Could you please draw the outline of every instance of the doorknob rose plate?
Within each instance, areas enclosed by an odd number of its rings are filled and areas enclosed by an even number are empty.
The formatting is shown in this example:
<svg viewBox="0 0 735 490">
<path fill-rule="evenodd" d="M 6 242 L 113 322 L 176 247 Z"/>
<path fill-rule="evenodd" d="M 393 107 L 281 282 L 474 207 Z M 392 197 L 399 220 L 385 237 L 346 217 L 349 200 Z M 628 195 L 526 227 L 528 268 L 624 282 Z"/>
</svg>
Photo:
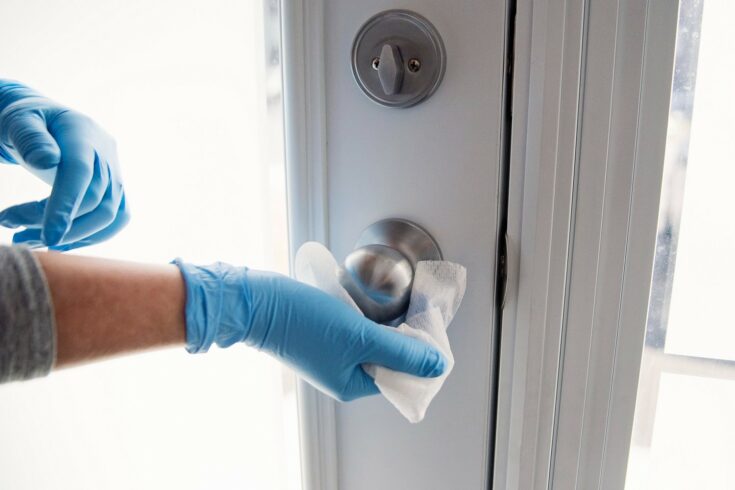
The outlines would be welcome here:
<svg viewBox="0 0 735 490">
<path fill-rule="evenodd" d="M 414 222 L 405 219 L 389 218 L 374 223 L 363 230 L 354 247 L 356 249 L 369 245 L 381 245 L 394 249 L 407 258 L 414 270 L 419 261 L 434 260 L 432 261 L 442 260 L 442 253 L 438 244 L 428 232 Z"/>
<path fill-rule="evenodd" d="M 378 103 L 386 106 L 403 108 L 410 107 L 430 97 L 437 89 L 445 73 L 446 57 L 444 45 L 436 28 L 426 19 L 417 13 L 405 10 L 389 10 L 377 14 L 368 20 L 359 30 L 352 46 L 352 68 L 354 77 L 358 85 L 369 98 Z"/>
</svg>

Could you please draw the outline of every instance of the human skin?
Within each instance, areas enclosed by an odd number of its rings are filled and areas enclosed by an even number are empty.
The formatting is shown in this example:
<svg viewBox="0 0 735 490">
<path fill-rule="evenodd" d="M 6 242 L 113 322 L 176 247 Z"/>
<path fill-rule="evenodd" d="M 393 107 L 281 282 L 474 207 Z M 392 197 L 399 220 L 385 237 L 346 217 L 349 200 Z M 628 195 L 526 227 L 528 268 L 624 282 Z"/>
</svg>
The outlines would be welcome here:
<svg viewBox="0 0 735 490">
<path fill-rule="evenodd" d="M 122 354 L 175 345 L 184 345 L 186 336 L 185 314 L 186 292 L 183 278 L 175 265 L 152 265 L 62 254 L 53 252 L 39 252 L 35 253 L 45 273 L 52 299 L 56 326 L 57 344 L 56 369 Z"/>
</svg>

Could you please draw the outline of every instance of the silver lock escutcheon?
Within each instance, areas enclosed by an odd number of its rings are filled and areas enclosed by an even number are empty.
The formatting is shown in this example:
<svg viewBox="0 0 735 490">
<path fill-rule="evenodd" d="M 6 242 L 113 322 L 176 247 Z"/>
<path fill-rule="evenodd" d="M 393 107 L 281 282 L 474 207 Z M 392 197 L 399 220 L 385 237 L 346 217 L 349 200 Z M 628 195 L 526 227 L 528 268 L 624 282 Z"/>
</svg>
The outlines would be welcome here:
<svg viewBox="0 0 735 490">
<path fill-rule="evenodd" d="M 417 13 L 405 10 L 388 10 L 373 16 L 359 30 L 352 47 L 352 69 L 357 84 L 369 98 L 384 106 L 405 108 L 410 107 L 430 97 L 437 89 L 445 73 L 446 57 L 444 45 L 436 28 L 426 19 Z"/>
</svg>

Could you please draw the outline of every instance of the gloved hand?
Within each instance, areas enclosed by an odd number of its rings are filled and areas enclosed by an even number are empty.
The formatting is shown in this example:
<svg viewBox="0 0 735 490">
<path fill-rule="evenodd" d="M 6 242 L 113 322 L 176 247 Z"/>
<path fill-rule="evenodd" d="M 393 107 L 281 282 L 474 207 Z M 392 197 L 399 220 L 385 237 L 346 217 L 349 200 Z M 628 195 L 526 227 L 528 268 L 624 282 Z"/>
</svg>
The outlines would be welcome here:
<svg viewBox="0 0 735 490">
<path fill-rule="evenodd" d="M 281 275 L 235 267 L 221 263 L 205 266 L 186 264 L 177 259 L 176 263 L 185 279 L 187 294 L 186 306 L 187 350 L 192 353 L 206 352 L 213 342 L 223 348 L 240 341 L 271 354 L 293 368 L 312 384 L 339 400 L 346 401 L 379 393 L 375 383 L 361 368 L 361 363 L 371 363 L 423 377 L 437 377 L 445 370 L 445 359 L 434 347 L 370 321 L 340 301 L 317 289 Z"/>
<path fill-rule="evenodd" d="M 107 133 L 88 117 L 51 101 L 25 86 L 16 82 L 0 80 L 0 162 L 21 165 L 53 187 L 47 199 L 12 206 L 0 212 L 0 225 L 11 228 L 26 227 L 13 236 L 13 243 L 24 243 L 32 247 L 45 246 L 57 250 L 68 250 L 106 240 L 119 231 L 129 219 L 119 168 L 115 142 Z"/>
</svg>

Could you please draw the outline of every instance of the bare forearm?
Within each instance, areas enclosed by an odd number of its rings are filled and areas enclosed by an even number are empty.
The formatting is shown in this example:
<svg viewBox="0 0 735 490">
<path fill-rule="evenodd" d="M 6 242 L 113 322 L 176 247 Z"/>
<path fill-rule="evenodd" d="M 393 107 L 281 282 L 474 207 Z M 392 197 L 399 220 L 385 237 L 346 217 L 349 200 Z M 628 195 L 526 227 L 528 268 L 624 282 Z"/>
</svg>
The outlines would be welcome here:
<svg viewBox="0 0 735 490">
<path fill-rule="evenodd" d="M 56 368 L 117 354 L 176 344 L 183 344 L 185 340 L 185 308 L 186 294 L 182 276 L 174 265 L 148 265 L 53 253 L 38 253 L 37 257 L 46 275 L 53 302 L 57 333 L 57 355 Z"/>
</svg>

